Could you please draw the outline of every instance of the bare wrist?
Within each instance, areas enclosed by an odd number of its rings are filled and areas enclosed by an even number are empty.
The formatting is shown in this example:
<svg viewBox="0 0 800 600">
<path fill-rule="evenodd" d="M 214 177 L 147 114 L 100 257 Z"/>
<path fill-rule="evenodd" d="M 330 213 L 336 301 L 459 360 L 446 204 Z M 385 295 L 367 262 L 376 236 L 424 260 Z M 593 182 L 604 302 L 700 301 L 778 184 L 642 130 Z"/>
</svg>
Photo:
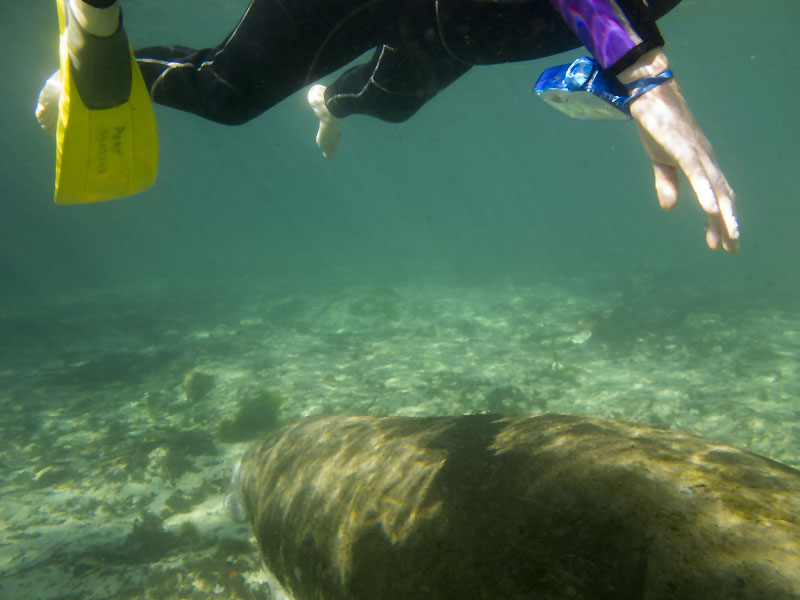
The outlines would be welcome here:
<svg viewBox="0 0 800 600">
<path fill-rule="evenodd" d="M 627 84 L 641 79 L 647 77 L 653 77 L 663 72 L 669 68 L 669 62 L 666 55 L 661 48 L 656 48 L 644 54 L 632 65 L 620 73 L 617 77 L 620 82 Z"/>
</svg>

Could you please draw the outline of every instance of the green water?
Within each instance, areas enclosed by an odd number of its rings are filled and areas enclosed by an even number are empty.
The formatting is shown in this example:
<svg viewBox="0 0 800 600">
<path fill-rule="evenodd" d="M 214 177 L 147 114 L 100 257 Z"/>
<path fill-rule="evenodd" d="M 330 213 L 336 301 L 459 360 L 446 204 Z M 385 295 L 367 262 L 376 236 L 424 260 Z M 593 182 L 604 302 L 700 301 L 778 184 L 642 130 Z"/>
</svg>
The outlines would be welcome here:
<svg viewBox="0 0 800 600">
<path fill-rule="evenodd" d="M 249 536 L 221 513 L 220 502 L 232 463 L 248 442 L 221 434 L 247 400 L 265 390 L 280 400 L 275 423 L 320 413 L 428 415 L 485 412 L 561 412 L 605 416 L 690 431 L 800 467 L 800 283 L 797 229 L 800 214 L 794 169 L 800 166 L 797 69 L 792 60 L 800 8 L 796 0 L 687 0 L 660 22 L 674 72 L 737 195 L 743 251 L 734 257 L 705 249 L 703 216 L 686 188 L 674 213 L 661 213 L 652 189 L 651 170 L 631 124 L 571 122 L 535 99 L 529 90 L 541 70 L 575 56 L 471 70 L 405 124 L 393 125 L 356 117 L 346 120 L 336 161 L 325 161 L 314 144 L 317 123 L 301 92 L 245 126 L 228 128 L 156 106 L 162 152 L 157 185 L 134 198 L 98 205 L 62 208 L 52 204 L 54 141 L 39 130 L 32 112 L 40 85 L 57 65 L 57 23 L 52 2 L 4 3 L 0 10 L 5 81 L 0 91 L 2 214 L 0 218 L 0 437 L 3 542 L 0 547 L 1 594 L 35 590 L 38 597 L 142 597 L 142 590 L 192 588 L 206 598 L 220 585 L 233 597 L 261 597 L 257 552 L 226 551 L 219 540 Z M 125 25 L 135 47 L 167 42 L 199 47 L 218 44 L 248 3 L 126 0 Z M 246 574 L 248 585 L 234 590 L 230 571 Z"/>
<path fill-rule="evenodd" d="M 660 22 L 670 57 L 684 92 L 738 195 L 743 254 L 733 260 L 703 250 L 703 219 L 694 201 L 684 193 L 679 211 L 661 215 L 652 190 L 650 169 L 631 124 L 573 122 L 535 100 L 529 90 L 539 72 L 559 59 L 474 69 L 403 125 L 391 125 L 359 117 L 347 120 L 340 154 L 332 164 L 321 159 L 314 145 L 315 121 L 301 92 L 247 125 L 229 129 L 157 106 L 163 153 L 157 187 L 137 197 L 101 206 L 59 207 L 51 205 L 53 142 L 38 131 L 31 114 L 41 82 L 56 66 L 55 12 L 48 1 L 4 6 L 3 56 L 8 56 L 2 102 L 4 212 L 0 232 L 4 299 L 25 303 L 86 290 L 129 290 L 179 281 L 198 286 L 231 279 L 237 284 L 251 277 L 279 286 L 354 281 L 413 281 L 426 277 L 483 280 L 512 274 L 535 278 L 550 272 L 580 277 L 600 271 L 626 280 L 634 269 L 696 276 L 713 287 L 760 298 L 773 291 L 796 293 L 794 231 L 799 209 L 790 179 L 798 162 L 796 94 L 798 84 L 789 61 L 800 6 L 790 0 L 761 3 L 687 0 Z M 188 5 L 135 1 L 126 5 L 126 22 L 134 46 L 170 42 L 201 47 L 216 44 L 238 18 L 247 2 L 215 2 L 187 15 Z"/>
</svg>

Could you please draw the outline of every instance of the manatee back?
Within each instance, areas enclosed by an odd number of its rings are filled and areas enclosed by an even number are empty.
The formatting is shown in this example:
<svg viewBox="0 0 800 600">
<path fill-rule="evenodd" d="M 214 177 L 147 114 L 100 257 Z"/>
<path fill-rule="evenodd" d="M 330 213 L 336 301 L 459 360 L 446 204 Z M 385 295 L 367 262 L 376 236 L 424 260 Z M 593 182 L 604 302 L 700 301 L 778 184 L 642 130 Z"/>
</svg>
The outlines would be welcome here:
<svg viewBox="0 0 800 600">
<path fill-rule="evenodd" d="M 238 481 L 267 566 L 296 598 L 355 599 L 455 598 L 640 599 L 800 598 L 800 473 L 770 460 L 694 436 L 597 419 L 550 415 L 529 417 L 486 416 L 422 418 L 327 417 L 296 423 L 270 435 L 243 458 Z"/>
</svg>

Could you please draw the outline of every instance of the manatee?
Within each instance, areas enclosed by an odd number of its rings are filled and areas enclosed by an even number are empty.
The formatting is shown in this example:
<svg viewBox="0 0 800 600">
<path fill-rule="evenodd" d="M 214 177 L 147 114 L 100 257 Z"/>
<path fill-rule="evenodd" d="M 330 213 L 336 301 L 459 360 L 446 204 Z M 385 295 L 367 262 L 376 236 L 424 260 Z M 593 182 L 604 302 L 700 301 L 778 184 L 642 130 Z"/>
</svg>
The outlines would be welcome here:
<svg viewBox="0 0 800 600">
<path fill-rule="evenodd" d="M 516 416 L 477 415 L 427 418 L 331 416 L 305 420 L 278 429 L 249 450 L 236 465 L 226 503 L 233 517 L 251 522 L 277 596 L 302 600 L 473 600 L 496 599 L 779 600 L 800 598 L 800 471 L 733 447 L 691 435 L 608 420 L 562 415 Z"/>
</svg>

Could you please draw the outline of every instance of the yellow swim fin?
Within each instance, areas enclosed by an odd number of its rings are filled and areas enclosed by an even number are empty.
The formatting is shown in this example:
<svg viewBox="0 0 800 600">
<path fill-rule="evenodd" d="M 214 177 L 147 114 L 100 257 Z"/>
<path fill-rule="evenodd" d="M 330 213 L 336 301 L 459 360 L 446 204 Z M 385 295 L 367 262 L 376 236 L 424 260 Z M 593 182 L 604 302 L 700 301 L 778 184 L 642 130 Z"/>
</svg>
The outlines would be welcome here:
<svg viewBox="0 0 800 600">
<path fill-rule="evenodd" d="M 78 204 L 116 199 L 143 191 L 154 183 L 158 165 L 158 141 L 156 123 L 148 92 L 122 27 L 110 38 L 101 38 L 90 34 L 82 29 L 68 6 L 69 0 L 57 0 L 60 34 L 60 72 L 63 88 L 59 102 L 55 191 L 55 204 Z"/>
</svg>

